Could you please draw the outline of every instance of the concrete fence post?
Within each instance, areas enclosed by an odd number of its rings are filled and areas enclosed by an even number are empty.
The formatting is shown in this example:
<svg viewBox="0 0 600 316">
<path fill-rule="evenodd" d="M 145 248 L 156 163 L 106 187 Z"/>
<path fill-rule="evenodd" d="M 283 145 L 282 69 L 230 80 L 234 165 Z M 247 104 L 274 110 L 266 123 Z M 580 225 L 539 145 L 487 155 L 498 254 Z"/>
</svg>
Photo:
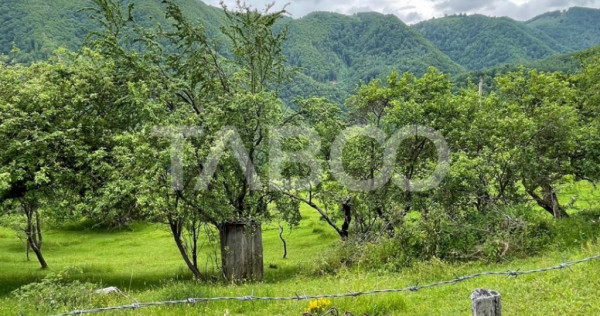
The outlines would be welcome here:
<svg viewBox="0 0 600 316">
<path fill-rule="evenodd" d="M 495 291 L 491 290 L 481 289 L 477 289 L 472 292 L 471 296 L 472 304 L 472 312 L 473 316 L 502 316 L 501 305 L 501 297 L 499 293 Z"/>
</svg>

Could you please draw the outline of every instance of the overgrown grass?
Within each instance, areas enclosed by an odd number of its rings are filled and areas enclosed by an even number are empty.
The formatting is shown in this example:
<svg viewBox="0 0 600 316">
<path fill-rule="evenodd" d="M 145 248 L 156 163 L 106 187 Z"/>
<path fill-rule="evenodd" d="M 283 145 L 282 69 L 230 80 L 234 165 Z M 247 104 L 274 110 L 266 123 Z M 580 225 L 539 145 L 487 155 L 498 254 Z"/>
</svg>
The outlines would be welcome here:
<svg viewBox="0 0 600 316">
<path fill-rule="evenodd" d="M 25 259 L 24 248 L 13 231 L 0 228 L 0 315 L 40 314 L 39 310 L 19 302 L 10 292 L 24 285 L 41 280 L 49 272 L 55 273 L 70 267 L 77 267 L 84 272 L 72 278 L 85 282 L 96 283 L 100 286 L 116 286 L 125 291 L 125 296 L 112 296 L 105 300 L 107 304 L 129 304 L 136 301 L 155 301 L 193 297 L 236 296 L 291 296 L 368 290 L 378 288 L 395 288 L 453 278 L 458 275 L 487 270 L 529 269 L 547 266 L 600 253 L 598 238 L 600 231 L 600 220 L 595 213 L 584 210 L 572 218 L 552 224 L 557 235 L 554 243 L 543 252 L 530 257 L 490 264 L 481 262 L 461 263 L 446 263 L 435 259 L 393 272 L 385 269 L 364 269 L 359 266 L 335 268 L 335 273 L 319 273 L 324 257 L 333 256 L 335 252 L 331 251 L 338 239 L 337 235 L 310 210 L 304 208 L 301 226 L 290 231 L 286 226 L 285 236 L 288 244 L 288 259 L 282 259 L 282 245 L 279 239 L 277 225 L 264 226 L 265 278 L 264 282 L 238 285 L 212 280 L 206 283 L 198 283 L 191 280 L 165 226 L 158 225 L 134 224 L 129 231 L 101 232 L 84 229 L 50 230 L 46 232 L 45 254 L 51 267 L 50 271 L 40 271 L 34 257 L 29 263 Z M 589 315 L 600 314 L 600 303 L 597 298 L 600 288 L 600 261 L 564 270 L 515 278 L 487 277 L 449 286 L 423 290 L 413 293 L 384 294 L 365 297 L 332 300 L 332 305 L 355 314 L 388 315 L 466 315 L 470 309 L 469 295 L 473 289 L 481 287 L 494 289 L 502 293 L 504 310 L 507 315 L 564 315 L 568 314 Z M 300 315 L 308 306 L 308 302 L 215 302 L 184 306 L 160 307 L 134 311 L 114 312 L 107 315 L 225 315 L 227 310 L 230 315 Z M 593 195 L 594 188 L 586 186 L 578 194 Z M 207 259 L 210 248 L 203 253 Z"/>
</svg>

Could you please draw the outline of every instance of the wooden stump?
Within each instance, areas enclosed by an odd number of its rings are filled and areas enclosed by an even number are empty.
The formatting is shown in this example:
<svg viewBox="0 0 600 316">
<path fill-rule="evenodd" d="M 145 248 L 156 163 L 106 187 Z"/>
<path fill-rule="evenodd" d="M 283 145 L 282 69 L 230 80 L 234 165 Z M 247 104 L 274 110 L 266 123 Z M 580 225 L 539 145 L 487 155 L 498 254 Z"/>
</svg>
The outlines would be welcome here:
<svg viewBox="0 0 600 316">
<path fill-rule="evenodd" d="M 261 281 L 263 278 L 263 253 L 261 224 L 254 222 L 247 223 L 239 222 L 224 223 L 220 231 L 221 252 L 223 272 L 226 279 L 232 281 L 244 281 L 248 280 L 255 281 Z"/>
<path fill-rule="evenodd" d="M 471 295 L 473 316 L 501 316 L 501 297 L 499 293 L 495 291 L 483 289 L 476 289 Z"/>
</svg>

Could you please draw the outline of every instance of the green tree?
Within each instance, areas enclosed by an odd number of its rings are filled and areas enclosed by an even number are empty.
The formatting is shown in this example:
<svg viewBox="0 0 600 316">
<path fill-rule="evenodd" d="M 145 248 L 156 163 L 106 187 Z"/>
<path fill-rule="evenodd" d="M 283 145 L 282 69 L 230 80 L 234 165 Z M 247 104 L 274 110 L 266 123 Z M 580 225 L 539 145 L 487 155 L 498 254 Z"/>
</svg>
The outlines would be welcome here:
<svg viewBox="0 0 600 316">
<path fill-rule="evenodd" d="M 349 237 L 352 219 L 351 202 L 349 192 L 337 182 L 331 171 L 329 163 L 331 147 L 335 139 L 346 125 L 341 111 L 338 105 L 332 103 L 323 98 L 311 98 L 307 99 L 297 98 L 295 102 L 295 109 L 287 112 L 281 126 L 296 126 L 310 128 L 317 132 L 320 139 L 320 149 L 315 158 L 323 171 L 322 177 L 310 180 L 304 188 L 280 188 L 284 195 L 297 202 L 305 204 L 317 212 L 326 223 L 344 240 Z M 305 166 L 297 163 L 286 163 L 284 174 L 286 178 L 307 176 Z M 291 140 L 292 145 L 288 146 L 290 149 L 301 150 L 308 144 L 316 140 L 305 137 L 298 137 Z"/>
<path fill-rule="evenodd" d="M 0 97 L 0 141 L 4 145 L 0 155 L 0 172 L 3 176 L 1 198 L 3 211 L 11 213 L 17 212 L 23 215 L 25 219 L 22 229 L 26 236 L 28 245 L 34 252 L 42 268 L 49 267 L 42 253 L 43 240 L 42 227 L 42 212 L 56 203 L 55 195 L 62 190 L 60 185 L 73 176 L 73 166 L 70 160 L 77 152 L 78 129 L 72 120 L 75 112 L 74 105 L 63 101 L 63 94 L 68 86 L 61 83 L 60 73 L 61 65 L 56 66 L 46 63 L 38 63 L 29 67 L 19 66 L 3 66 L 0 75 L 0 83 L 2 90 Z"/>
<path fill-rule="evenodd" d="M 597 182 L 600 177 L 600 164 L 598 160 L 600 149 L 600 97 L 598 93 L 600 86 L 600 46 L 579 54 L 579 60 L 583 69 L 572 77 L 577 90 L 577 107 L 579 114 L 581 132 L 577 141 L 577 148 L 572 157 L 572 162 L 577 178 L 593 182 Z"/>
<path fill-rule="evenodd" d="M 131 6 L 128 11 L 111 1 L 97 0 L 96 16 L 105 24 L 105 31 L 98 35 L 94 44 L 117 64 L 117 72 L 129 77 L 136 88 L 129 93 L 130 102 L 138 106 L 138 113 L 143 113 L 145 121 L 119 137 L 119 170 L 108 185 L 118 189 L 123 182 L 123 175 L 134 176 L 139 184 L 136 189 L 136 204 L 154 218 L 164 221 L 169 225 L 175 242 L 190 271 L 199 279 L 203 278 L 198 262 L 198 241 L 201 236 L 201 228 L 207 224 L 222 232 L 228 222 L 259 222 L 270 219 L 271 215 L 268 205 L 275 202 L 282 213 L 297 214 L 299 208 L 285 196 L 269 190 L 267 158 L 269 129 L 283 121 L 282 103 L 275 92 L 286 74 L 281 49 L 286 31 L 275 32 L 274 25 L 283 15 L 285 11 L 263 12 L 241 5 L 235 11 L 225 10 L 229 23 L 222 31 L 231 41 L 234 54 L 233 60 L 227 60 L 219 54 L 216 45 L 201 24 L 191 23 L 173 1 L 163 1 L 171 25 L 153 30 L 139 28 Z M 211 154 L 217 154 L 219 161 L 205 186 L 197 185 L 199 175 L 210 168 L 205 163 Z M 243 148 L 244 153 L 228 149 L 232 141 Z M 222 251 L 227 251 L 226 246 L 222 241 Z M 177 47 L 176 52 L 166 47 Z M 291 215 L 287 219 L 299 218 Z"/>
<path fill-rule="evenodd" d="M 576 148 L 579 129 L 579 115 L 574 104 L 575 92 L 570 83 L 561 73 L 539 73 L 535 71 L 526 72 L 522 70 L 497 78 L 500 94 L 501 105 L 505 110 L 507 117 L 505 121 L 519 123 L 512 126 L 512 132 L 507 131 L 504 137 L 515 140 L 515 158 L 517 162 L 516 170 L 527 193 L 534 199 L 537 204 L 556 218 L 561 218 L 569 216 L 560 204 L 555 189 L 555 184 L 566 175 L 573 174 L 573 170 L 570 159 Z"/>
<path fill-rule="evenodd" d="M 66 219 L 87 214 L 92 210 L 84 202 L 86 196 L 91 195 L 102 183 L 103 175 L 96 168 L 105 164 L 110 166 L 110 160 L 105 154 L 110 145 L 111 133 L 106 129 L 109 121 L 112 126 L 117 126 L 125 121 L 131 122 L 132 118 L 113 116 L 120 103 L 110 102 L 119 86 L 114 80 L 111 64 L 103 62 L 99 55 L 87 50 L 78 55 L 62 51 L 50 60 L 26 66 L 18 65 L 3 65 L 0 74 L 0 83 L 2 90 L 0 97 L 0 139 L 4 147 L 0 154 L 0 172 L 2 176 L 0 198 L 4 211 L 23 214 L 25 219 L 23 228 L 29 246 L 37 256 L 43 269 L 47 267 L 42 251 L 43 242 L 42 221 L 44 214 Z"/>
</svg>

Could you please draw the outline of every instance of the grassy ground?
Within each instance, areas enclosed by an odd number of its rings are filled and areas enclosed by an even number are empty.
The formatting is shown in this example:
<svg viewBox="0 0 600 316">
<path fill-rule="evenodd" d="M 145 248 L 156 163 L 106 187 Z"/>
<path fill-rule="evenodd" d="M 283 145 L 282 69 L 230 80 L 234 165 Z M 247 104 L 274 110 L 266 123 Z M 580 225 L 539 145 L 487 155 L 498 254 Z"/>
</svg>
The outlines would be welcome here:
<svg viewBox="0 0 600 316">
<path fill-rule="evenodd" d="M 581 236 L 575 231 L 569 231 L 569 221 L 563 224 L 570 240 L 580 238 L 578 247 L 565 247 L 557 246 L 541 254 L 508 262 L 489 264 L 479 262 L 464 264 L 451 264 L 435 261 L 419 264 L 396 273 L 384 271 L 365 271 L 359 268 L 344 270 L 332 277 L 311 273 L 316 261 L 337 241 L 336 235 L 309 210 L 305 210 L 301 226 L 285 233 L 289 251 L 288 259 L 282 259 L 282 247 L 276 226 L 267 226 L 264 231 L 265 267 L 265 280 L 260 283 L 237 285 L 219 282 L 197 283 L 191 281 L 166 228 L 158 225 L 134 225 L 131 231 L 108 232 L 51 230 L 46 233 L 45 254 L 53 272 L 74 266 L 83 269 L 82 280 L 114 286 L 126 291 L 126 296 L 110 297 L 109 304 L 131 304 L 135 299 L 139 302 L 197 297 L 232 296 L 288 296 L 346 292 L 385 288 L 395 288 L 453 278 L 458 275 L 487 270 L 529 269 L 555 265 L 565 260 L 573 260 L 600 253 L 600 246 L 596 237 Z M 593 262 L 565 270 L 515 278 L 487 277 L 453 285 L 414 292 L 332 300 L 332 305 L 344 311 L 348 310 L 357 315 L 465 315 L 470 313 L 469 295 L 473 289 L 481 287 L 494 289 L 502 293 L 505 315 L 600 315 L 600 303 L 597 298 L 600 291 L 600 262 Z M 19 312 L 20 304 L 10 293 L 18 287 L 41 279 L 46 272 L 39 270 L 36 260 L 26 262 L 23 247 L 12 231 L 0 228 L 0 315 L 15 315 Z M 308 302 L 216 302 L 197 304 L 193 306 L 160 307 L 110 314 L 121 315 L 227 315 L 299 315 L 308 307 Z M 600 231 L 600 218 L 590 220 Z M 582 190 L 594 190 L 585 184 Z M 35 309 L 26 313 L 36 314 Z"/>
</svg>

